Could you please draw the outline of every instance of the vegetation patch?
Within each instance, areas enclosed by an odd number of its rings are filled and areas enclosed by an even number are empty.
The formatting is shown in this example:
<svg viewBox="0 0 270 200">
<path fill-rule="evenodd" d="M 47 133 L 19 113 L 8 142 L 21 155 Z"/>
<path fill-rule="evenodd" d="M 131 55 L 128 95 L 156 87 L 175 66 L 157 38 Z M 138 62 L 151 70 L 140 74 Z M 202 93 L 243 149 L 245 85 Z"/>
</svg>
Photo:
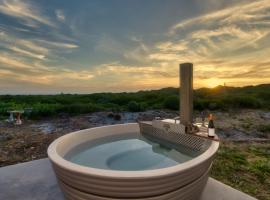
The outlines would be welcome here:
<svg viewBox="0 0 270 200">
<path fill-rule="evenodd" d="M 258 130 L 264 133 L 270 133 L 270 124 L 262 124 L 258 126 Z"/>
<path fill-rule="evenodd" d="M 4 118 L 8 116 L 7 111 L 11 110 L 24 109 L 30 111 L 26 114 L 28 118 L 39 118 L 56 116 L 63 113 L 74 115 L 98 111 L 128 111 L 135 112 L 153 109 L 160 109 L 179 110 L 179 88 L 163 88 L 165 89 L 146 91 L 142 91 L 131 93 L 106 93 L 84 94 L 83 95 L 73 94 L 45 95 L 0 95 L 0 118 Z M 264 85 L 252 86 L 238 88 L 234 87 L 226 87 L 220 86 L 211 89 L 205 88 L 194 90 L 194 108 L 199 111 L 208 109 L 209 110 L 221 110 L 223 111 L 250 108 L 248 109 L 270 109 L 270 84 L 266 84 Z M 265 127 L 264 131 L 269 130 L 269 127 Z M 242 126 L 249 126 L 249 124 L 245 124 Z"/>
<path fill-rule="evenodd" d="M 254 143 L 256 142 L 249 143 L 229 142 L 225 142 L 227 143 L 222 143 L 215 160 L 211 172 L 211 176 L 216 179 L 235 188 L 251 195 L 259 199 L 264 200 L 270 200 L 270 147 L 269 143 Z"/>
</svg>

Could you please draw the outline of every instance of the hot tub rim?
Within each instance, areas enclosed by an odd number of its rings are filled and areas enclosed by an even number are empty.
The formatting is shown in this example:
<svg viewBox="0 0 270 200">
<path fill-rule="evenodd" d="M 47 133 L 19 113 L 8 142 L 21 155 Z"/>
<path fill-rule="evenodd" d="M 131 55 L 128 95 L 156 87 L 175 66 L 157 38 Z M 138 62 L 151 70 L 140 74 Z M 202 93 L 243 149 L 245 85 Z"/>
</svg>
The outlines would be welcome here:
<svg viewBox="0 0 270 200">
<path fill-rule="evenodd" d="M 220 143 L 216 141 L 212 141 L 208 149 L 204 152 L 198 156 L 186 162 L 178 164 L 174 166 L 158 169 L 149 170 L 133 171 L 129 171 L 111 170 L 94 168 L 73 163 L 65 159 L 57 153 L 56 147 L 60 141 L 68 138 L 75 134 L 81 133 L 83 131 L 85 132 L 91 130 L 95 130 L 105 128 L 120 126 L 129 126 L 133 127 L 137 125 L 139 127 L 138 123 L 128 123 L 124 124 L 121 124 L 104 126 L 86 129 L 69 133 L 65 135 L 60 137 L 50 144 L 47 151 L 49 159 L 52 163 L 65 169 L 71 171 L 79 173 L 96 177 L 107 178 L 123 179 L 130 178 L 136 179 L 136 178 L 140 179 L 151 178 L 159 178 L 164 176 L 168 176 L 180 173 L 193 167 L 201 164 L 207 161 L 213 157 L 217 151 Z"/>
</svg>

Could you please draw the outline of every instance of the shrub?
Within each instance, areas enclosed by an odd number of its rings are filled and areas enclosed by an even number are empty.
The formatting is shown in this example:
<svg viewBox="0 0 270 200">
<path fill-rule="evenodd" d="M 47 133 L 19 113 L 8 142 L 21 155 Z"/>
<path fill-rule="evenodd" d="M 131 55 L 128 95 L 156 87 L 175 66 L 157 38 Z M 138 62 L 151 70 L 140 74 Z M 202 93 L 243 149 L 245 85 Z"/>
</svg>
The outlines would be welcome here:
<svg viewBox="0 0 270 200">
<path fill-rule="evenodd" d="M 33 118 L 37 118 L 53 116 L 57 114 L 57 112 L 61 109 L 61 105 L 59 104 L 45 104 L 37 103 L 39 104 L 34 104 L 33 107 L 32 111 L 29 115 L 29 117 Z"/>
<path fill-rule="evenodd" d="M 61 110 L 63 113 L 67 113 L 72 115 L 76 114 L 80 114 L 89 113 L 101 110 L 102 108 L 95 104 L 89 103 L 73 103 L 75 104 L 67 105 L 63 106 L 61 109 Z"/>
<path fill-rule="evenodd" d="M 175 95 L 173 95 L 168 97 L 164 100 L 163 104 L 164 108 L 172 110 L 179 110 L 179 97 Z"/>
<path fill-rule="evenodd" d="M 209 101 L 204 99 L 199 98 L 195 100 L 194 103 L 194 109 L 197 110 L 201 111 L 207 109 L 208 109 Z"/>
<path fill-rule="evenodd" d="M 257 129 L 261 132 L 266 133 L 270 133 L 270 124 L 264 124 L 266 125 L 262 124 L 260 125 L 259 125 Z"/>
<path fill-rule="evenodd" d="M 71 114 L 71 115 L 87 113 L 98 111 L 102 109 L 104 109 L 103 108 L 95 104 L 87 103 L 74 103 L 69 105 L 53 104 L 43 104 L 39 103 L 33 105 L 32 110 L 28 115 L 28 117 L 33 118 L 38 118 L 47 117 L 56 116 L 61 113 Z"/>
<path fill-rule="evenodd" d="M 130 101 L 128 104 L 128 110 L 132 112 L 140 112 L 142 110 L 142 106 L 138 103 L 135 101 Z"/>
<path fill-rule="evenodd" d="M 261 101 L 254 97 L 250 96 L 243 95 L 241 96 L 227 96 L 227 97 L 223 99 L 224 104 L 225 104 L 230 107 L 237 108 L 261 108 L 262 104 Z"/>
</svg>

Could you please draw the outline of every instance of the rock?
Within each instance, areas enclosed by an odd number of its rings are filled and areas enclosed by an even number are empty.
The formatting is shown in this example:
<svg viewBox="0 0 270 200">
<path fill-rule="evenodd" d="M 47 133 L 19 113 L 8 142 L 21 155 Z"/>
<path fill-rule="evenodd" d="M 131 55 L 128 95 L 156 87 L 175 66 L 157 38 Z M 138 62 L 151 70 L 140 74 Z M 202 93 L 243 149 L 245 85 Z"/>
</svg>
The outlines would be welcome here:
<svg viewBox="0 0 270 200">
<path fill-rule="evenodd" d="M 148 111 L 140 113 L 140 114 L 137 119 L 139 121 L 150 121 L 154 119 L 155 117 L 168 118 L 174 118 L 178 116 L 178 113 L 177 112 L 165 111 L 159 111 L 153 110 L 155 111 L 151 110 L 153 111 Z"/>
<path fill-rule="evenodd" d="M 114 118 L 114 113 L 113 112 L 109 112 L 107 116 L 109 118 Z"/>
<path fill-rule="evenodd" d="M 117 114 L 119 113 L 115 114 L 114 114 L 113 118 L 115 119 L 113 120 L 120 121 L 122 118 L 121 114 Z"/>
<path fill-rule="evenodd" d="M 263 113 L 262 116 L 262 117 L 266 119 L 270 119 L 270 112 L 265 112 L 267 113 Z"/>
<path fill-rule="evenodd" d="M 56 128 L 54 124 L 49 122 L 48 123 L 36 124 L 30 126 L 31 128 L 35 128 L 40 130 L 42 133 L 47 134 L 53 134 L 51 133 L 55 132 Z"/>
</svg>

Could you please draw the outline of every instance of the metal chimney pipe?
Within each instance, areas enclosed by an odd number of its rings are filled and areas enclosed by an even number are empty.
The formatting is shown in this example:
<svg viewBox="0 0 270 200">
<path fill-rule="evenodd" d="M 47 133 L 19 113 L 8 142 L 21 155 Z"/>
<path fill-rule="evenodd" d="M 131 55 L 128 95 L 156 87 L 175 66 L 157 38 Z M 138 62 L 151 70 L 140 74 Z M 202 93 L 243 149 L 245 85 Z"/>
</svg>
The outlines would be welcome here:
<svg viewBox="0 0 270 200">
<path fill-rule="evenodd" d="M 193 116 L 192 118 L 193 112 L 193 64 L 191 63 L 183 63 L 181 64 L 180 65 L 180 112 L 180 120 L 182 125 L 188 126 L 191 122 L 192 124 Z"/>
</svg>

